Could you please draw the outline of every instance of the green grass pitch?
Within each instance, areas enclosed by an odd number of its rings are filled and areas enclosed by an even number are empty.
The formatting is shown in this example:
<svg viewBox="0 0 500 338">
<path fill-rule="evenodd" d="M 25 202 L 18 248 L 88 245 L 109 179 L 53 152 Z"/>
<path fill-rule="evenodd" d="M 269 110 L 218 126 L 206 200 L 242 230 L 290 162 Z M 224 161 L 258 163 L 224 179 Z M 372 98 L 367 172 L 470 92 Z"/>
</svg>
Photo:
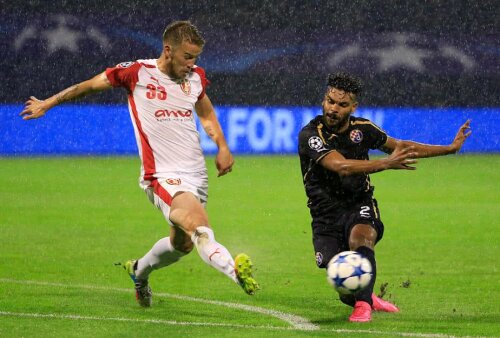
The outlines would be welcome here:
<svg viewBox="0 0 500 338">
<path fill-rule="evenodd" d="M 376 289 L 388 282 L 386 296 L 402 309 L 398 314 L 374 313 L 372 322 L 355 324 L 346 321 L 351 309 L 342 304 L 326 281 L 324 270 L 316 269 L 311 240 L 310 223 L 297 156 L 237 157 L 233 173 L 224 177 L 216 178 L 212 157 L 207 159 L 210 178 L 208 213 L 217 238 L 234 255 L 244 251 L 252 257 L 262 290 L 251 298 L 226 277 L 208 266 L 193 252 L 174 265 L 154 273 L 150 280 L 155 295 L 153 308 L 143 310 L 135 303 L 131 282 L 123 270 L 114 266 L 115 262 L 140 256 L 169 231 L 167 224 L 137 185 L 139 161 L 133 157 L 92 158 L 0 158 L 0 337 L 131 337 L 308 337 L 314 336 L 395 337 L 495 336 L 500 334 L 499 214 L 500 208 L 500 155 L 461 155 L 420 160 L 417 171 L 388 171 L 371 175 L 386 231 L 384 238 L 377 246 L 378 275 Z M 299 316 L 317 330 L 301 330 Z"/>
</svg>

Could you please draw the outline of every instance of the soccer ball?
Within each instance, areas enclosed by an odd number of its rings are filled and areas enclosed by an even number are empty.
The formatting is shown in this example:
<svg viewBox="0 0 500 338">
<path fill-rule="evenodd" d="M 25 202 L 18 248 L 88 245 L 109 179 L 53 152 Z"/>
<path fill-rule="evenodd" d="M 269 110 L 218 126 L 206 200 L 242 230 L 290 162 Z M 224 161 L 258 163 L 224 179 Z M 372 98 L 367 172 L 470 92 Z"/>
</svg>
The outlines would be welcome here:
<svg viewBox="0 0 500 338">
<path fill-rule="evenodd" d="M 327 281 L 341 294 L 354 294 L 368 286 L 372 278 L 372 266 L 368 259 L 359 253 L 354 251 L 344 251 L 333 257 L 329 262 L 327 268 Z"/>
</svg>

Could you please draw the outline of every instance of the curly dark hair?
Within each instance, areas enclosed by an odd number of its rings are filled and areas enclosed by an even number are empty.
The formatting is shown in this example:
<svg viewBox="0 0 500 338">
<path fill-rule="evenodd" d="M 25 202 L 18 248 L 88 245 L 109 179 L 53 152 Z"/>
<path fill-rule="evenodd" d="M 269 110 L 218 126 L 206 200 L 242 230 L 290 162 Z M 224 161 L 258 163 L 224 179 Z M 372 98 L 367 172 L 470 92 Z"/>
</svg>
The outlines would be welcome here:
<svg viewBox="0 0 500 338">
<path fill-rule="evenodd" d="M 331 74 L 328 77 L 328 86 L 343 90 L 346 92 L 351 93 L 357 96 L 362 92 L 363 86 L 362 81 L 358 78 L 349 74 L 342 72 Z"/>
</svg>

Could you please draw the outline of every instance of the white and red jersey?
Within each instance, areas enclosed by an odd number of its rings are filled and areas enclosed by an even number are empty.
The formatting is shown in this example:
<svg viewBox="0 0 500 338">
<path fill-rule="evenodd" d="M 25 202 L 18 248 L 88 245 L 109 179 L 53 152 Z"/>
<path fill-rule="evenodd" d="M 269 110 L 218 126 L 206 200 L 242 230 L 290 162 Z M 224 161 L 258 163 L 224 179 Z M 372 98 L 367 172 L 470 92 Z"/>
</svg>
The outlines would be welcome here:
<svg viewBox="0 0 500 338">
<path fill-rule="evenodd" d="M 200 138 L 194 118 L 195 112 L 195 103 L 205 95 L 205 89 L 208 83 L 203 69 L 195 66 L 185 80 L 174 80 L 159 70 L 155 59 L 121 63 L 115 67 L 106 69 L 106 74 L 112 86 L 126 88 L 128 92 L 128 106 L 135 133 L 139 154 L 142 162 L 141 173 L 141 180 L 150 180 L 163 177 L 167 173 L 178 172 L 189 173 L 207 171 L 200 143 Z"/>
</svg>

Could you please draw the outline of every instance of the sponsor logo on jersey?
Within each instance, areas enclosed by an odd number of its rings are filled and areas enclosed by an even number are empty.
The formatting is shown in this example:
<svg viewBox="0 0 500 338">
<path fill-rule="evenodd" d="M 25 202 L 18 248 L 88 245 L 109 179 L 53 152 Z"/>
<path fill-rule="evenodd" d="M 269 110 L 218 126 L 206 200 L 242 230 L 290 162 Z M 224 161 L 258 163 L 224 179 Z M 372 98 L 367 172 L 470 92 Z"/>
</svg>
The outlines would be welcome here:
<svg viewBox="0 0 500 338">
<path fill-rule="evenodd" d="M 191 92 L 191 85 L 189 81 L 190 80 L 185 79 L 184 81 L 179 84 L 181 89 L 184 93 L 184 94 L 189 95 Z"/>
<path fill-rule="evenodd" d="M 173 111 L 162 109 L 155 111 L 155 116 L 157 119 L 166 118 L 189 118 L 193 115 L 191 110 L 183 111 L 185 112 L 179 111 Z"/>
<path fill-rule="evenodd" d="M 363 139 L 363 133 L 358 129 L 356 129 L 351 131 L 350 136 L 351 141 L 355 143 L 360 143 Z"/>
<path fill-rule="evenodd" d="M 316 136 L 309 137 L 308 144 L 310 148 L 319 152 L 319 151 L 324 150 L 323 143 L 323 142 L 320 137 Z"/>
<path fill-rule="evenodd" d="M 117 65 L 117 68 L 127 68 L 131 66 L 134 62 L 130 61 L 128 62 L 123 62 Z"/>
<path fill-rule="evenodd" d="M 321 252 L 316 252 L 315 257 L 316 255 L 316 262 L 317 266 L 321 266 L 321 265 L 323 261 L 323 256 Z"/>
<path fill-rule="evenodd" d="M 167 180 L 166 178 L 166 183 L 170 185 L 180 185 L 181 183 L 181 179 L 179 178 L 168 178 Z"/>
</svg>

